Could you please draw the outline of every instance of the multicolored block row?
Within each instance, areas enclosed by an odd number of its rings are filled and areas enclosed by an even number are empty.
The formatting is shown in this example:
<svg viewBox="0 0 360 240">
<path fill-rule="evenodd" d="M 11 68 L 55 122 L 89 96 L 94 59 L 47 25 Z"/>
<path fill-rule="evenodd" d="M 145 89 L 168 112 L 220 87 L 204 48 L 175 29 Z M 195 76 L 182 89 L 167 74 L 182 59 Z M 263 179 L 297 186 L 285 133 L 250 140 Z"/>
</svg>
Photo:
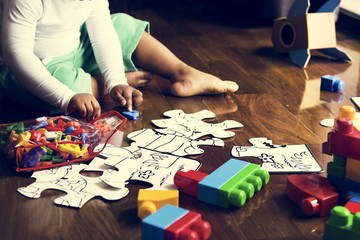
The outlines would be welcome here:
<svg viewBox="0 0 360 240">
<path fill-rule="evenodd" d="M 260 169 L 260 165 L 232 158 L 225 163 L 209 175 L 201 172 L 191 170 L 187 172 L 184 172 L 180 170 L 175 174 L 174 183 L 179 189 L 181 191 L 197 197 L 201 201 L 226 208 L 233 206 L 239 207 L 245 205 L 246 200 L 253 197 L 254 193 L 260 191 L 264 185 L 268 183 L 270 176 L 268 172 Z"/>
<path fill-rule="evenodd" d="M 352 240 L 356 240 L 360 239 L 360 212 L 355 214 L 351 214 L 349 210 L 342 206 L 336 206 L 331 210 L 330 219 L 326 222 L 323 239 L 326 240 L 337 240 L 341 239 Z"/>
<path fill-rule="evenodd" d="M 195 239 L 204 240 L 209 238 L 211 234 L 211 227 L 209 223 L 202 220 L 201 215 L 198 213 L 168 204 L 167 204 L 154 213 L 143 219 L 142 224 L 142 240 L 151 240 L 155 239 L 159 240 L 164 239 L 170 240 L 183 239 Z"/>
</svg>

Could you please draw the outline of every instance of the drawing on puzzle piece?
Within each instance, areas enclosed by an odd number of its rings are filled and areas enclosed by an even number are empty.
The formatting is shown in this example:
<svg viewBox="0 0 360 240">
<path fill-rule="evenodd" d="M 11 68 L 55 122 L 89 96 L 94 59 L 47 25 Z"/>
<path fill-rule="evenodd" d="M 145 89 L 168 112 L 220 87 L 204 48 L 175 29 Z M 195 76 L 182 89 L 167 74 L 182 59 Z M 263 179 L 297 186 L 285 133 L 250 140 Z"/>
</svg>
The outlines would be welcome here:
<svg viewBox="0 0 360 240">
<path fill-rule="evenodd" d="M 232 137 L 236 133 L 226 130 L 236 128 L 243 127 L 242 123 L 232 120 L 227 120 L 220 123 L 213 124 L 202 121 L 205 119 L 213 119 L 216 115 L 212 112 L 208 110 L 203 110 L 195 113 L 189 114 L 184 113 L 183 110 L 171 110 L 163 113 L 164 116 L 169 117 L 168 119 L 164 119 L 152 120 L 153 125 L 161 129 L 154 129 L 158 132 L 169 135 L 175 135 L 192 139 L 198 139 L 202 137 L 207 135 L 211 135 L 217 138 L 227 138 Z"/>
<path fill-rule="evenodd" d="M 55 204 L 69 207 L 80 208 L 91 199 L 98 196 L 108 200 L 118 200 L 124 197 L 129 193 L 128 189 L 123 186 L 120 188 L 114 188 L 107 184 L 98 177 L 87 177 L 80 174 L 80 172 L 88 166 L 85 164 L 73 164 L 56 168 L 48 169 L 34 172 L 32 176 L 36 181 L 28 186 L 19 188 L 18 192 L 23 195 L 30 198 L 39 198 L 44 190 L 53 189 L 62 191 L 68 194 L 55 199 L 54 202 Z"/>
<path fill-rule="evenodd" d="M 261 137 L 257 138 L 252 138 L 248 140 L 253 146 L 234 146 L 231 152 L 232 156 L 240 158 L 243 157 L 255 157 L 259 159 L 262 163 L 261 169 L 266 170 L 271 173 L 280 172 L 319 172 L 323 170 L 316 159 L 305 144 L 293 145 L 274 145 L 270 139 Z"/>
<path fill-rule="evenodd" d="M 199 161 L 195 160 L 154 151 L 138 147 L 135 143 L 128 147 L 120 148 L 109 145 L 105 148 L 100 156 L 106 158 L 104 163 L 118 170 L 110 169 L 106 170 L 100 178 L 108 184 L 114 187 L 121 187 L 126 184 L 131 180 L 146 182 L 152 185 L 151 189 L 177 189 L 173 182 L 173 177 L 178 170 L 197 170 L 201 165 Z M 91 162 L 89 168 L 94 169 Z"/>
<path fill-rule="evenodd" d="M 140 147 L 160 152 L 167 153 L 178 156 L 198 155 L 204 153 L 204 151 L 198 147 L 201 145 L 224 147 L 224 141 L 218 138 L 214 138 L 201 140 L 196 140 L 183 137 L 175 135 L 163 134 L 157 132 L 153 129 L 144 129 L 132 132 L 127 135 L 127 138 L 135 142 Z"/>
</svg>

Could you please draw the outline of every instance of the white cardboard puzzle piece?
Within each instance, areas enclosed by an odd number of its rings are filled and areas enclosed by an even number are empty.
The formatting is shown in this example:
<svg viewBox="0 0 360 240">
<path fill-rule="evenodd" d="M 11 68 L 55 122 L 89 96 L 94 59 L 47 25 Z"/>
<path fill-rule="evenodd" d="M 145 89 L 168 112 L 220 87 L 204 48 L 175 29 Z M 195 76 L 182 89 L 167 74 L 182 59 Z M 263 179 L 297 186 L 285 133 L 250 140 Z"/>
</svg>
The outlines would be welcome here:
<svg viewBox="0 0 360 240">
<path fill-rule="evenodd" d="M 67 194 L 54 200 L 55 204 L 69 207 L 80 208 L 91 199 L 95 197 L 101 197 L 107 200 L 118 200 L 124 197 L 128 194 L 128 189 L 124 187 L 122 188 L 114 188 L 107 184 L 98 177 L 87 177 L 80 174 L 80 172 L 88 166 L 85 164 L 74 164 L 45 170 L 35 171 L 31 177 L 36 179 L 36 181 L 28 186 L 19 188 L 18 192 L 23 195 L 30 198 L 39 198 L 44 190 L 51 189 L 63 191 Z"/>
<path fill-rule="evenodd" d="M 233 157 L 241 158 L 242 157 L 254 157 L 258 158 L 261 162 L 261 169 L 266 170 L 271 173 L 288 172 L 321 172 L 322 168 L 321 167 L 316 159 L 305 144 L 293 145 L 274 145 L 270 139 L 260 137 L 258 138 L 252 138 L 248 140 L 253 146 L 233 146 L 231 153 Z"/>
<path fill-rule="evenodd" d="M 311 57 L 310 50 L 316 50 L 327 56 L 343 61 L 352 62 L 351 58 L 348 54 L 337 47 L 336 34 L 336 15 L 335 13 L 339 6 L 341 0 L 329 0 L 315 13 L 309 13 L 310 0 L 295 0 L 290 9 L 287 17 L 281 17 L 274 20 L 272 39 L 275 51 L 280 52 L 288 52 L 293 63 L 305 69 Z"/>
<path fill-rule="evenodd" d="M 213 124 L 202 121 L 208 119 L 213 119 L 216 115 L 212 112 L 208 110 L 203 110 L 195 113 L 189 114 L 184 113 L 183 110 L 176 109 L 164 112 L 163 116 L 170 117 L 167 119 L 162 119 L 152 120 L 153 125 L 161 129 L 154 129 L 158 132 L 168 135 L 175 135 L 192 139 L 198 139 L 202 137 L 207 135 L 212 136 L 218 138 L 227 138 L 232 137 L 236 133 L 226 130 L 243 127 L 243 124 L 233 120 L 227 120 L 220 123 Z"/>
<path fill-rule="evenodd" d="M 224 141 L 218 138 L 214 138 L 201 140 L 196 140 L 188 138 L 175 135 L 168 134 L 164 134 L 160 133 L 153 129 L 148 129 L 148 128 L 128 133 L 127 138 L 135 142 L 140 147 L 159 152 L 173 154 L 171 155 L 181 156 L 198 155 L 204 153 L 203 149 L 199 148 L 200 145 L 214 146 L 219 147 L 224 147 Z"/>
</svg>

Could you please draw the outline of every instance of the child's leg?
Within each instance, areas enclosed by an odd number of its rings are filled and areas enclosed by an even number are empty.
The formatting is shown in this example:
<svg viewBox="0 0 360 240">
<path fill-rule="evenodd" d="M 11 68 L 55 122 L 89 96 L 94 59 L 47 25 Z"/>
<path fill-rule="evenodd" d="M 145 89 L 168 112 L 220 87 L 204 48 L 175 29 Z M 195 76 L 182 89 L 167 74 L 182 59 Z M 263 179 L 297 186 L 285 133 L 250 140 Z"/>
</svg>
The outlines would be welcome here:
<svg viewBox="0 0 360 240">
<path fill-rule="evenodd" d="M 166 47 L 152 36 L 145 32 L 144 32 L 136 49 L 133 55 L 133 59 L 138 67 L 147 70 L 170 80 L 172 84 L 170 90 L 173 95 L 183 97 L 202 94 L 217 94 L 229 92 L 234 92 L 238 90 L 238 86 L 235 82 L 229 81 L 224 81 L 210 74 L 205 73 L 194 68 L 186 64 L 179 59 Z"/>
</svg>

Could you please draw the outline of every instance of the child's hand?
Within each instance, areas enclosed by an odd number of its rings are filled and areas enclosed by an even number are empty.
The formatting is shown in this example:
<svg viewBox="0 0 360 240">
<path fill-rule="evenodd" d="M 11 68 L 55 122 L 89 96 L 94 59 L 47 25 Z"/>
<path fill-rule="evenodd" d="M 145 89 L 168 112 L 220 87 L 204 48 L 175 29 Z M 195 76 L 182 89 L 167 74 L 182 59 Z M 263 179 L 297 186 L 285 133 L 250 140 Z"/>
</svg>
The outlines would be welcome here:
<svg viewBox="0 0 360 240">
<path fill-rule="evenodd" d="M 121 106 L 126 106 L 126 108 L 130 111 L 132 111 L 132 106 L 137 106 L 141 104 L 143 100 L 142 93 L 138 90 L 130 86 L 126 85 L 121 85 L 121 84 L 116 86 L 111 89 L 110 94 L 111 98 L 116 102 L 120 102 Z"/>
<path fill-rule="evenodd" d="M 79 116 L 87 119 L 90 120 L 99 116 L 100 116 L 101 112 L 101 108 L 99 103 L 94 96 L 90 94 L 80 93 L 75 95 L 74 95 L 70 101 L 67 109 L 69 113 L 74 113 L 79 115 Z"/>
</svg>

